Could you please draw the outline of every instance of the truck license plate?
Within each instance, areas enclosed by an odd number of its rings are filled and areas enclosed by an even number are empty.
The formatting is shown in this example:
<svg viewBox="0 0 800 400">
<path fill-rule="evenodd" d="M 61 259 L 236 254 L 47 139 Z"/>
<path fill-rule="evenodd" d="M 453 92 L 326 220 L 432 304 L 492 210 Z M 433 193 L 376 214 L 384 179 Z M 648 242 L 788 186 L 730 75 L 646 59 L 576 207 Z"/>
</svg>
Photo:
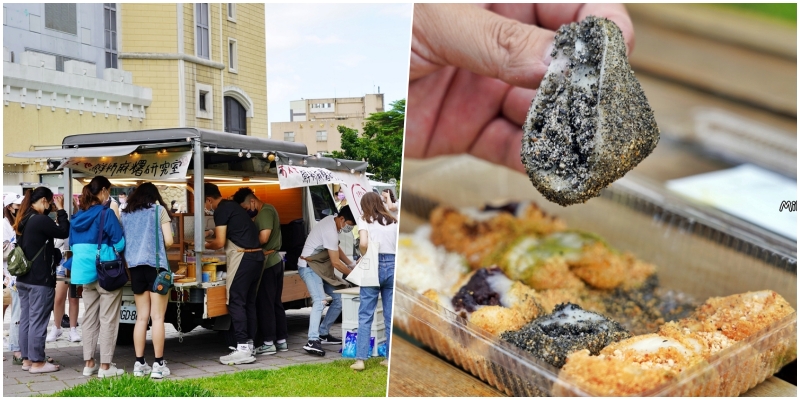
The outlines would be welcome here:
<svg viewBox="0 0 800 400">
<path fill-rule="evenodd" d="M 135 324 L 137 315 L 135 303 L 124 302 L 121 306 L 119 323 Z"/>
</svg>

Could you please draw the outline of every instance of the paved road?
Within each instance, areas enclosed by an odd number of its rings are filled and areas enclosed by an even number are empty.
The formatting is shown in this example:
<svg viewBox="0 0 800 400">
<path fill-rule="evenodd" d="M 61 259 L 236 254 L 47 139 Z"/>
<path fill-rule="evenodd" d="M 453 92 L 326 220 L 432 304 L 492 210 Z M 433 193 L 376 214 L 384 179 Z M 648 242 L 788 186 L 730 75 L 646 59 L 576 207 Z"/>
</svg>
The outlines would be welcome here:
<svg viewBox="0 0 800 400">
<path fill-rule="evenodd" d="M 259 355 L 255 363 L 236 366 L 227 366 L 219 363 L 219 357 L 230 352 L 221 342 L 220 336 L 215 332 L 199 327 L 184 336 L 183 343 L 179 343 L 178 334 L 171 324 L 167 324 L 165 350 L 165 359 L 172 375 L 167 379 L 180 379 L 202 377 L 249 369 L 276 369 L 283 366 L 326 362 L 341 359 L 340 346 L 323 346 L 327 353 L 325 357 L 311 356 L 302 349 L 307 339 L 308 321 L 311 308 L 287 311 L 289 338 L 289 352 L 279 352 L 275 355 Z M 53 357 L 62 367 L 61 371 L 51 374 L 30 374 L 11 364 L 11 354 L 4 340 L 4 355 L 9 359 L 3 363 L 3 397 L 21 397 L 39 394 L 49 394 L 96 378 L 87 378 L 82 376 L 83 360 L 82 343 L 73 343 L 68 341 L 68 329 L 64 329 L 62 336 L 59 340 L 47 344 L 47 355 Z M 128 373 L 132 372 L 135 359 L 133 345 L 117 346 L 114 360 L 118 368 L 123 368 Z M 147 362 L 151 364 L 154 360 L 148 330 L 148 345 L 145 355 Z M 336 323 L 330 331 L 337 336 L 341 335 L 341 324 Z M 4 321 L 4 335 L 8 334 L 8 317 Z M 95 358 L 99 360 L 99 347 Z"/>
</svg>

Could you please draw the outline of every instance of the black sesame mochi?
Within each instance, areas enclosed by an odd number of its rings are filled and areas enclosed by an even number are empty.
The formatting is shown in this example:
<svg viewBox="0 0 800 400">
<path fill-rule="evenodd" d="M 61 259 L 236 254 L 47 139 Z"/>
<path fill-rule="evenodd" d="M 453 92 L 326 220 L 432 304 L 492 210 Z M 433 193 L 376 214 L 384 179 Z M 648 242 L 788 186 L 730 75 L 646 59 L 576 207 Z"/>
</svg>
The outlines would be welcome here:
<svg viewBox="0 0 800 400">
<path fill-rule="evenodd" d="M 627 60 L 625 43 L 620 29 L 610 20 L 590 16 L 581 22 L 561 26 L 556 33 L 551 63 L 528 113 L 525 123 L 521 154 L 522 161 L 534 186 L 549 200 L 564 206 L 584 202 L 599 195 L 600 190 L 624 175 L 651 153 L 658 143 L 659 131 L 651 108 Z"/>
</svg>

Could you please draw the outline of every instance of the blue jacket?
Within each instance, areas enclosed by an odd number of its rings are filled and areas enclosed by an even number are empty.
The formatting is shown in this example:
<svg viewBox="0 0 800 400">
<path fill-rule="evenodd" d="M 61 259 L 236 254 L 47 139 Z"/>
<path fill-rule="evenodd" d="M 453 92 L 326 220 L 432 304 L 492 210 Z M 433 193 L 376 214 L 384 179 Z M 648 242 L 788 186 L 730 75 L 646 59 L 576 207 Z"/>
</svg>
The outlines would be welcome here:
<svg viewBox="0 0 800 400">
<path fill-rule="evenodd" d="M 110 261 L 115 259 L 114 248 L 119 252 L 124 251 L 125 243 L 122 228 L 113 210 L 101 205 L 93 205 L 89 209 L 79 212 L 73 216 L 70 226 L 70 247 L 74 255 L 69 261 L 71 265 L 71 283 L 80 285 L 93 283 L 97 281 L 96 260 L 98 232 L 100 228 L 101 210 L 106 210 L 100 254 L 101 261 Z"/>
</svg>

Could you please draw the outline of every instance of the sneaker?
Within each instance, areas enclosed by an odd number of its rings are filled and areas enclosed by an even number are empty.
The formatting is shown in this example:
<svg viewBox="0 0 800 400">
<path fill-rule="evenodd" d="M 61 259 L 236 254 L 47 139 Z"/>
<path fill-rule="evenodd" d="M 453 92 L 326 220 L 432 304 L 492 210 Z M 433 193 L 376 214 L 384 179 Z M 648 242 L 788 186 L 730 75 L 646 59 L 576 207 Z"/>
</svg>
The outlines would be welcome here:
<svg viewBox="0 0 800 400">
<path fill-rule="evenodd" d="M 277 351 L 285 352 L 288 351 L 288 343 L 286 342 L 282 342 L 284 343 L 277 343 L 276 345 Z"/>
<path fill-rule="evenodd" d="M 150 376 L 153 379 L 161 379 L 166 376 L 170 376 L 170 370 L 166 366 L 166 361 L 162 361 L 161 365 L 160 363 L 154 362 Z"/>
<path fill-rule="evenodd" d="M 220 357 L 221 364 L 228 365 L 234 365 L 250 363 L 254 362 L 256 359 L 249 348 L 248 344 L 240 344 L 238 348 L 230 347 L 231 350 L 233 350 L 229 355 Z"/>
<path fill-rule="evenodd" d="M 303 346 L 303 349 L 307 351 L 310 354 L 320 356 L 325 356 L 325 351 L 322 349 L 320 340 L 309 340 L 306 345 Z"/>
<path fill-rule="evenodd" d="M 384 359 L 384 360 L 380 362 L 380 365 L 387 367 L 389 366 L 389 359 Z"/>
<path fill-rule="evenodd" d="M 261 354 L 272 355 L 277 353 L 277 349 L 275 345 L 271 345 L 263 344 L 263 345 L 255 349 L 255 353 L 260 355 Z"/>
<path fill-rule="evenodd" d="M 71 328 L 69 334 L 69 341 L 72 342 L 80 342 L 82 339 L 81 335 L 78 333 L 76 328 Z"/>
<path fill-rule="evenodd" d="M 357 360 L 349 367 L 352 369 L 357 371 L 361 371 L 365 369 L 364 361 L 362 360 Z"/>
<path fill-rule="evenodd" d="M 320 336 L 321 342 L 321 344 L 336 345 L 342 344 L 342 340 L 333 336 L 333 335 L 329 334 L 327 335 L 322 335 Z"/>
<path fill-rule="evenodd" d="M 133 375 L 136 377 L 142 377 L 146 375 L 146 374 L 150 374 L 151 370 L 150 366 L 146 363 L 143 364 L 136 361 L 134 365 L 133 371 Z"/>
<path fill-rule="evenodd" d="M 98 378 L 102 378 L 119 376 L 124 374 L 125 373 L 123 369 L 120 369 L 116 368 L 115 363 L 111 363 L 110 367 L 109 368 L 105 370 L 101 369 L 98 370 Z"/>
<path fill-rule="evenodd" d="M 95 366 L 93 367 L 84 367 L 83 370 L 83 375 L 86 376 L 91 376 L 99 372 L 99 363 L 95 362 Z"/>
<path fill-rule="evenodd" d="M 61 336 L 63 332 L 61 328 L 57 328 L 49 331 L 46 337 L 46 342 L 51 342 L 55 341 Z"/>
</svg>

